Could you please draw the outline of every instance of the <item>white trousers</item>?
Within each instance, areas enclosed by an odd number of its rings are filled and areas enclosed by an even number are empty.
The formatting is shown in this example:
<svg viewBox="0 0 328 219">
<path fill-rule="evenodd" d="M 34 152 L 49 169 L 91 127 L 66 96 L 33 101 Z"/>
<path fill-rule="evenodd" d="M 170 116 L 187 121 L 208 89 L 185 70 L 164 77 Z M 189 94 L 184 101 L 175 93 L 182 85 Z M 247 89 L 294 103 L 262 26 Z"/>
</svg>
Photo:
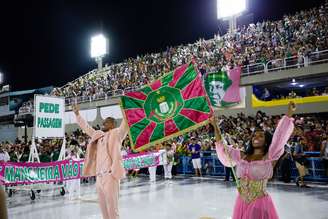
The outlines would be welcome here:
<svg viewBox="0 0 328 219">
<path fill-rule="evenodd" d="M 68 180 L 67 183 L 67 187 L 69 194 L 69 198 L 70 200 L 74 198 L 76 198 L 80 196 L 80 179 L 75 179 L 73 180 Z"/>
<path fill-rule="evenodd" d="M 172 172 L 173 162 L 169 162 L 168 164 L 162 166 L 164 166 L 164 171 L 165 179 L 172 179 Z"/>
<path fill-rule="evenodd" d="M 157 166 L 152 166 L 154 167 L 148 167 L 149 174 L 150 180 L 151 181 L 156 181 L 156 174 Z"/>
</svg>

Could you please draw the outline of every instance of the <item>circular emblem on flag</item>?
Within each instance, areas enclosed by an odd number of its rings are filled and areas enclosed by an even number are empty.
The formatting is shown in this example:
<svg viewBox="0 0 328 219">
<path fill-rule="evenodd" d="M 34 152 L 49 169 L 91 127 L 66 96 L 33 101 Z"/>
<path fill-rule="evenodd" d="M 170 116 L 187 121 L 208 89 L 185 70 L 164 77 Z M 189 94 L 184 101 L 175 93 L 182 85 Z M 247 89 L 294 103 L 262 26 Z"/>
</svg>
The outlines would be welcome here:
<svg viewBox="0 0 328 219">
<path fill-rule="evenodd" d="M 181 95 L 180 90 L 177 89 L 172 87 L 163 87 L 149 94 L 145 102 L 144 106 L 146 117 L 151 120 L 157 123 L 158 122 L 164 122 L 164 121 L 176 116 L 180 112 L 183 107 L 183 99 Z"/>
</svg>

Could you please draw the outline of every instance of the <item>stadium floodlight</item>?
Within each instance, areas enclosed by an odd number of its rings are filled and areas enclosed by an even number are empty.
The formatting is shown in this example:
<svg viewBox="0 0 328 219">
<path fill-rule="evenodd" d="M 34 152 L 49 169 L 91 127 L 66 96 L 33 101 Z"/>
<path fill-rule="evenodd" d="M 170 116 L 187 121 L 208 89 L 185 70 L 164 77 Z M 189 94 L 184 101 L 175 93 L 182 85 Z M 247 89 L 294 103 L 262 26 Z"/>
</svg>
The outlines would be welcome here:
<svg viewBox="0 0 328 219">
<path fill-rule="evenodd" d="M 93 36 L 91 39 L 91 57 L 93 58 L 102 57 L 107 54 L 107 40 L 103 34 L 98 34 L 100 35 Z"/>
<path fill-rule="evenodd" d="M 107 53 L 108 44 L 107 41 L 106 37 L 102 34 L 100 34 L 93 36 L 91 39 L 91 44 L 90 53 L 91 57 L 95 59 L 95 60 L 98 64 L 98 69 L 101 69 L 102 67 L 102 59 Z"/>
<path fill-rule="evenodd" d="M 217 18 L 219 19 L 228 20 L 229 22 L 229 30 L 232 34 L 234 32 L 237 26 L 237 17 L 241 15 L 241 13 L 247 9 L 247 0 L 217 0 Z"/>
<path fill-rule="evenodd" d="M 0 84 L 2 84 L 4 79 L 3 78 L 3 74 L 4 73 L 0 72 Z"/>
<path fill-rule="evenodd" d="M 244 11 L 246 10 L 246 0 L 217 0 L 217 15 L 218 19 L 221 19 L 230 17 L 234 16 L 239 15 Z"/>
</svg>

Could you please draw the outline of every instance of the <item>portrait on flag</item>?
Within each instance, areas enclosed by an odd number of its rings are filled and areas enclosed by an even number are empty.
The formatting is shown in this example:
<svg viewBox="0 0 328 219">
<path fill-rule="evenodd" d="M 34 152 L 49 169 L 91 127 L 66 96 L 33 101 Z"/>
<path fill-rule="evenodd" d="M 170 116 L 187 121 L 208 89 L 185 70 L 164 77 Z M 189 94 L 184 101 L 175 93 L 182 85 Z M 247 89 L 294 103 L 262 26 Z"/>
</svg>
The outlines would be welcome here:
<svg viewBox="0 0 328 219">
<path fill-rule="evenodd" d="M 235 68 L 227 71 L 220 71 L 213 73 L 209 73 L 205 75 L 204 82 L 205 88 L 210 100 L 212 105 L 219 108 L 222 107 L 228 107 L 236 105 L 241 102 L 240 89 L 239 85 L 240 83 L 240 76 L 241 70 L 240 66 Z"/>
</svg>

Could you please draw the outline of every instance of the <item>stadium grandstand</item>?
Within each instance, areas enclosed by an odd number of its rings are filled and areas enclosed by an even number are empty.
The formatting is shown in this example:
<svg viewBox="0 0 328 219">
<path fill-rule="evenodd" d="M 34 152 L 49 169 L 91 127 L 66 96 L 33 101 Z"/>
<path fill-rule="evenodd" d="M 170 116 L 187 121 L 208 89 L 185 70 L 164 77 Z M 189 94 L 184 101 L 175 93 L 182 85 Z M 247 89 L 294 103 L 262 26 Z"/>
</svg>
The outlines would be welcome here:
<svg viewBox="0 0 328 219">
<path fill-rule="evenodd" d="M 122 96 L 132 91 L 137 90 L 181 66 L 194 62 L 204 80 L 207 74 L 221 71 L 226 72 L 240 65 L 241 69 L 239 89 L 241 98 L 239 103 L 227 108 L 222 107 L 214 108 L 222 133 L 228 144 L 246 151 L 256 129 L 260 128 L 273 134 L 291 101 L 297 105 L 297 110 L 294 116 L 295 129 L 286 143 L 284 152 L 274 169 L 273 183 L 303 187 L 307 187 L 308 184 L 325 188 L 328 182 L 328 50 L 328 1 L 325 1 L 321 6 L 282 16 L 279 20 L 267 20 L 237 27 L 234 31 L 223 35 L 215 34 L 211 39 L 203 39 L 183 45 L 172 47 L 158 53 L 150 53 L 127 59 L 122 62 L 94 69 L 60 87 L 50 87 L 21 91 L 11 91 L 5 88 L 0 94 L 0 151 L 8 155 L 7 161 L 21 163 L 29 161 L 33 132 L 33 117 L 35 116 L 34 95 L 38 94 L 65 98 L 65 142 L 68 154 L 73 151 L 81 158 L 85 158 L 88 144 L 92 139 L 78 127 L 72 107 L 79 103 L 81 114 L 95 130 L 100 130 L 104 119 L 112 117 L 119 121 L 125 120 L 120 105 Z M 201 171 L 205 177 L 229 180 L 228 169 L 223 166 L 216 156 L 215 129 L 213 125 L 208 124 L 155 145 L 162 149 L 168 145 L 175 145 L 173 171 L 176 178 L 193 175 L 195 171 L 192 164 L 193 153 L 188 146 L 195 140 L 200 145 Z M 60 156 L 63 139 L 39 139 L 36 145 L 41 162 L 56 162 Z M 138 153 L 132 149 L 131 138 L 125 137 L 122 146 L 122 154 L 126 156 Z M 146 168 L 128 172 L 129 180 L 135 179 L 138 174 L 143 177 L 148 174 Z M 301 167 L 306 168 L 307 173 L 301 176 L 300 166 L 296 161 L 297 156 L 302 156 L 304 161 Z M 84 178 L 82 183 L 87 185 L 93 182 L 95 178 Z M 14 190 L 7 190 L 10 196 L 15 197 Z M 146 152 L 152 152 L 155 148 L 151 148 Z M 161 169 L 156 173 L 165 171 Z"/>
</svg>

